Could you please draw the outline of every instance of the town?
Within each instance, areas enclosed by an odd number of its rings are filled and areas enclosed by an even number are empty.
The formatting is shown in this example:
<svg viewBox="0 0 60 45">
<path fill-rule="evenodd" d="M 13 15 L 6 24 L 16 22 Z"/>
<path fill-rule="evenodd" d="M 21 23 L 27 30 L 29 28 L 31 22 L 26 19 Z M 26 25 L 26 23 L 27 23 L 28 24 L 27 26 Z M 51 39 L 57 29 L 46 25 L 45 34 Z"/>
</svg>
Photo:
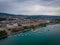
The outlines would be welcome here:
<svg viewBox="0 0 60 45">
<path fill-rule="evenodd" d="M 49 24 L 53 24 L 60 23 L 60 19 L 56 19 L 44 18 L 45 19 L 41 18 L 37 19 L 36 17 L 36 19 L 30 18 L 21 17 L 17 16 L 19 17 L 7 16 L 9 17 L 5 16 L 4 17 L 0 17 L 0 39 L 3 38 L 8 37 L 10 35 L 15 34 L 19 32 L 25 32 L 29 30 L 29 29 L 33 29 L 39 26 L 43 26 L 41 27 L 48 25 Z"/>
</svg>

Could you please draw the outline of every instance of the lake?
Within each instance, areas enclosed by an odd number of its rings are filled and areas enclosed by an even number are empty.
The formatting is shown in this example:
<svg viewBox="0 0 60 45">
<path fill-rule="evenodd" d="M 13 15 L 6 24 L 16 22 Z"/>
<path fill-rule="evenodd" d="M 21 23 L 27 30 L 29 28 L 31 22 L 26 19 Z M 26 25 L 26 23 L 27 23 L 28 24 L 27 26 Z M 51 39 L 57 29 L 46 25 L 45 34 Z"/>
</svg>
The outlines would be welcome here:
<svg viewBox="0 0 60 45">
<path fill-rule="evenodd" d="M 53 25 L 49 25 L 45 27 L 39 27 L 36 29 L 34 30 L 36 31 L 34 31 L 30 29 L 31 30 L 23 33 L 19 33 L 15 35 L 12 35 L 7 38 L 0 40 L 0 45 L 60 45 L 60 24 L 57 24 Z"/>
</svg>

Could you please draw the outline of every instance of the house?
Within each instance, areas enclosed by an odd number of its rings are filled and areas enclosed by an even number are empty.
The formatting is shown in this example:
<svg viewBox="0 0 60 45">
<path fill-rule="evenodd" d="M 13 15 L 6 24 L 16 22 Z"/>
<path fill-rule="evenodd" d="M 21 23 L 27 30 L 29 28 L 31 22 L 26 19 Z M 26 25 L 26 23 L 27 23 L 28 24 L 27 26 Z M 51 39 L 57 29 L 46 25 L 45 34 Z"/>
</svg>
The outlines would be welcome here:
<svg viewBox="0 0 60 45">
<path fill-rule="evenodd" d="M 12 24 L 7 24 L 6 27 L 9 28 L 14 28 L 18 27 L 18 24 L 16 23 L 10 23 Z"/>
<path fill-rule="evenodd" d="M 5 28 L 0 28 L 0 31 L 3 31 L 4 29 Z"/>
</svg>

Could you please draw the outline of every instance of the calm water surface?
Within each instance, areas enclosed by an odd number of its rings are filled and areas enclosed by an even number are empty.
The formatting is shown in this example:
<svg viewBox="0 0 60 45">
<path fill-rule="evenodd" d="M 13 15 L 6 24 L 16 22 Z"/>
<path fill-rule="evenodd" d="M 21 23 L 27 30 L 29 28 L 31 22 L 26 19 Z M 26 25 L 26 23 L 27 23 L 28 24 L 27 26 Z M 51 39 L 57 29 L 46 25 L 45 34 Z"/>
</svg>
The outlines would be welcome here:
<svg viewBox="0 0 60 45">
<path fill-rule="evenodd" d="M 60 45 L 60 24 L 55 24 L 57 25 L 49 25 L 45 27 L 41 27 L 40 29 L 40 27 L 36 29 L 34 30 L 36 31 L 33 31 L 31 30 L 24 33 L 19 33 L 15 35 L 12 35 L 5 39 L 0 40 L 0 45 Z"/>
</svg>

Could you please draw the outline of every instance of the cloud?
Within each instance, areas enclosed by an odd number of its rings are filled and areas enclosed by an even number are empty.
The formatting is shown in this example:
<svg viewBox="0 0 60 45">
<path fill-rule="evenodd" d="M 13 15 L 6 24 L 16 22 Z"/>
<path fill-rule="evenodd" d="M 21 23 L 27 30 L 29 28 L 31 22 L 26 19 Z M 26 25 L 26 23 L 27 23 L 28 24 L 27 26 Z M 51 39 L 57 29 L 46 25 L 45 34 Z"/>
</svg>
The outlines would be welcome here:
<svg viewBox="0 0 60 45">
<path fill-rule="evenodd" d="M 60 15 L 60 0 L 0 0 L 0 12 L 3 12 L 15 14 L 19 14 L 32 15 L 39 15 L 37 14 L 42 15 Z"/>
</svg>

